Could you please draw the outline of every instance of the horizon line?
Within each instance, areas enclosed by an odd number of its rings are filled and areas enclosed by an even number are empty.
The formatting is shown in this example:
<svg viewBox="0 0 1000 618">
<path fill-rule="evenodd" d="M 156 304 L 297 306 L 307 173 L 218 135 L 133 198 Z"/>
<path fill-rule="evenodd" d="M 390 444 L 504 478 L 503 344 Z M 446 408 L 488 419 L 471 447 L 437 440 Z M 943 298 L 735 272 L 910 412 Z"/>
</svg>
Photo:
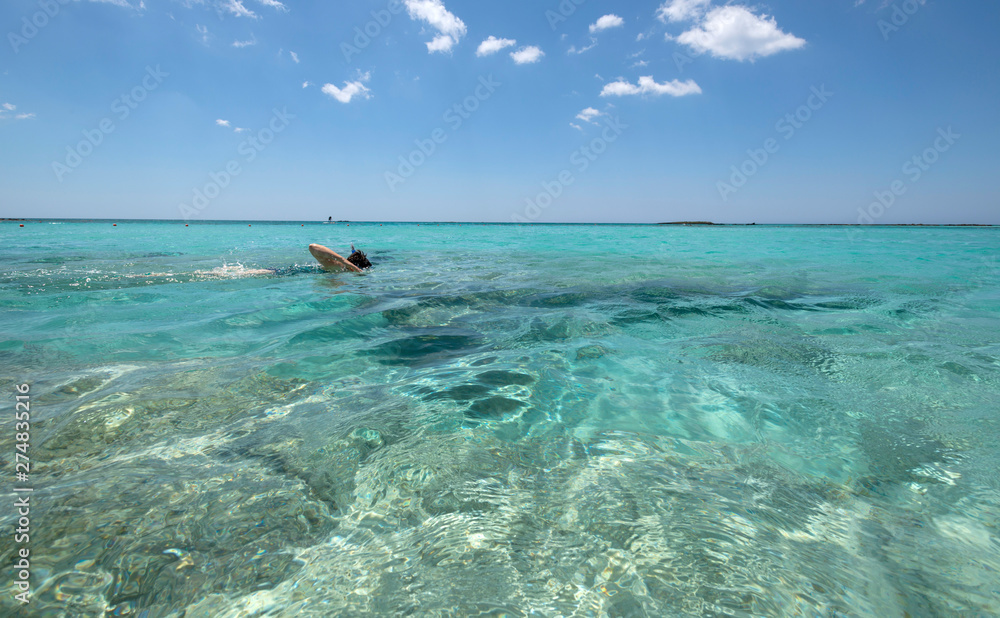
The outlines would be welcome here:
<svg viewBox="0 0 1000 618">
<path fill-rule="evenodd" d="M 853 223 L 808 223 L 804 222 L 760 223 L 755 222 L 723 223 L 704 221 L 636 222 L 603 222 L 573 221 L 559 222 L 473 221 L 416 221 L 372 220 L 366 221 L 340 220 L 334 221 L 263 219 L 208 219 L 200 220 L 137 218 L 48 218 L 22 217 L 0 217 L 0 223 L 31 222 L 73 222 L 77 223 L 96 222 L 151 222 L 184 224 L 189 226 L 193 224 L 215 224 L 242 223 L 319 225 L 354 224 L 364 225 L 373 224 L 419 225 L 427 224 L 432 225 L 510 225 L 515 226 L 550 225 L 604 225 L 659 226 L 716 227 L 784 226 L 849 227 L 1000 227 L 1000 223 L 873 223 L 869 224 Z"/>
</svg>

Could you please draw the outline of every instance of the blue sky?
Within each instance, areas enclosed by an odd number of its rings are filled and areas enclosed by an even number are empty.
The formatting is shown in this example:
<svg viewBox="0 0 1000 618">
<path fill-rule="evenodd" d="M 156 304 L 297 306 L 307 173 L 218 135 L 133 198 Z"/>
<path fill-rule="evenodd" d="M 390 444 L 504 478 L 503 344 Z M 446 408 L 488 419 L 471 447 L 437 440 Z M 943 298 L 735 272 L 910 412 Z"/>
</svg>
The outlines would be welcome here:
<svg viewBox="0 0 1000 618">
<path fill-rule="evenodd" d="M 1000 159 L 1000 43 L 995 35 L 1000 5 L 986 2 L 831 0 L 815 2 L 686 0 L 610 2 L 598 0 L 379 0 L 348 3 L 290 0 L 5 0 L 0 9 L 4 35 L 0 56 L 0 217 L 282 219 L 653 222 L 683 220 L 773 223 L 1000 223 L 996 169 Z"/>
</svg>

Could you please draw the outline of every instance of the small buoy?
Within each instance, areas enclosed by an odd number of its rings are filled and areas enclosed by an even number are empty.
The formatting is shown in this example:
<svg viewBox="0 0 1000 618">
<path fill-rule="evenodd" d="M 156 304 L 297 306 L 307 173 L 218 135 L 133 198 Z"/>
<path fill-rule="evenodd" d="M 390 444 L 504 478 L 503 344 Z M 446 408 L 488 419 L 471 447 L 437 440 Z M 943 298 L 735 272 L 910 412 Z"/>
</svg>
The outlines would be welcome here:
<svg viewBox="0 0 1000 618">
<path fill-rule="evenodd" d="M 24 224 L 20 224 L 20 227 L 23 228 L 24 226 Z"/>
<path fill-rule="evenodd" d="M 252 224 L 248 224 L 248 227 L 252 227 Z"/>
<path fill-rule="evenodd" d="M 113 224 L 113 226 L 116 226 L 118 224 Z"/>
<path fill-rule="evenodd" d="M 185 224 L 185 227 L 188 227 L 188 224 Z"/>
</svg>

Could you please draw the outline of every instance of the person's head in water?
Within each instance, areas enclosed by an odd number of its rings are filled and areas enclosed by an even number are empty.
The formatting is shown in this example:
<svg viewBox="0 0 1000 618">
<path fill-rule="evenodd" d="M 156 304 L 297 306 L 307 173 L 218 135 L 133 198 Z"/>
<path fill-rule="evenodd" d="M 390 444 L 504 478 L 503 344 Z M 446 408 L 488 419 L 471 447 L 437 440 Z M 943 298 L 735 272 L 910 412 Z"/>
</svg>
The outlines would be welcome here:
<svg viewBox="0 0 1000 618">
<path fill-rule="evenodd" d="M 352 244 L 352 253 L 346 260 L 360 269 L 366 269 L 372 267 L 371 262 L 367 259 L 366 254 L 355 249 Z"/>
</svg>

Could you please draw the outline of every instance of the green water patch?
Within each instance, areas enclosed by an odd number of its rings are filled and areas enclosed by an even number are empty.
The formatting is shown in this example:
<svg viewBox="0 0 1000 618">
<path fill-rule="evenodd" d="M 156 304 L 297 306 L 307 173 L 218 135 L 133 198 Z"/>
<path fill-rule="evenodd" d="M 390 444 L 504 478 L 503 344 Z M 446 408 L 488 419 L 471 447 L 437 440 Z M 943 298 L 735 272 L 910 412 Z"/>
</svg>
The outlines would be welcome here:
<svg viewBox="0 0 1000 618">
<path fill-rule="evenodd" d="M 806 370 L 830 377 L 837 377 L 838 356 L 820 345 L 804 340 L 792 340 L 786 337 L 775 336 L 769 337 L 747 336 L 731 342 L 706 344 L 698 354 L 716 362 L 742 364 L 777 372 L 799 372 Z"/>
<path fill-rule="evenodd" d="M 27 263 L 34 264 L 61 265 L 65 263 L 82 262 L 91 260 L 94 258 L 83 256 L 62 255 L 58 256 L 52 256 L 39 258 L 27 261 Z"/>
<path fill-rule="evenodd" d="M 417 393 L 424 395 L 424 399 L 428 401 L 449 400 L 460 402 L 467 402 L 488 395 L 493 389 L 489 386 L 474 384 L 464 384 L 441 390 L 435 390 L 428 388 L 418 390 Z"/>
<path fill-rule="evenodd" d="M 475 379 L 480 382 L 495 387 L 500 387 L 514 385 L 528 386 L 534 383 L 536 379 L 529 375 L 519 372 L 500 370 L 493 370 L 478 374 Z"/>
<path fill-rule="evenodd" d="M 472 403 L 466 413 L 470 418 L 481 419 L 498 419 L 502 418 L 506 415 L 513 413 L 526 405 L 523 401 L 501 396 L 494 396 L 485 399 L 481 399 Z"/>
<path fill-rule="evenodd" d="M 441 327 L 442 328 L 405 329 L 405 336 L 382 343 L 370 348 L 367 352 L 376 362 L 386 365 L 400 365 L 414 367 L 429 367 L 438 365 L 479 352 L 487 346 L 484 338 L 478 333 L 465 329 Z"/>
</svg>

